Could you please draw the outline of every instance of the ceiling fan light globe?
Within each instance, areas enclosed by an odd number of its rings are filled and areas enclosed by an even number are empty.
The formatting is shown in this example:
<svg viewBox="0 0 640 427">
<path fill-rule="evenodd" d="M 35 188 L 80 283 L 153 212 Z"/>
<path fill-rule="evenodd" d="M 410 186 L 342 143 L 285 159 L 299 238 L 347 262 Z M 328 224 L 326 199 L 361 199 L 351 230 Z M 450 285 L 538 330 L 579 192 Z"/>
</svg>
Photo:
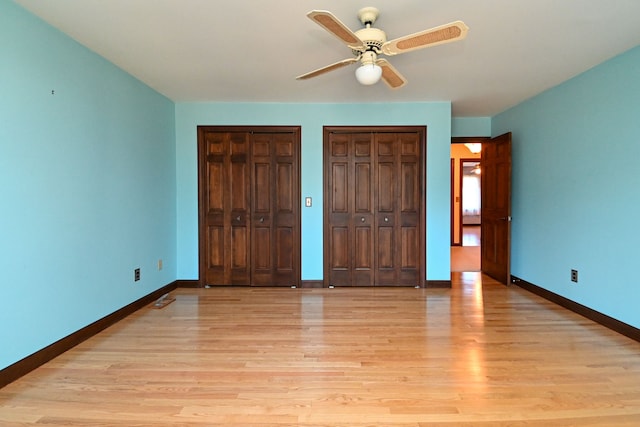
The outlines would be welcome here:
<svg viewBox="0 0 640 427">
<path fill-rule="evenodd" d="M 359 83 L 363 85 L 372 85 L 376 83 L 380 80 L 382 73 L 382 68 L 376 64 L 364 64 L 357 68 L 355 72 L 356 78 Z"/>
</svg>

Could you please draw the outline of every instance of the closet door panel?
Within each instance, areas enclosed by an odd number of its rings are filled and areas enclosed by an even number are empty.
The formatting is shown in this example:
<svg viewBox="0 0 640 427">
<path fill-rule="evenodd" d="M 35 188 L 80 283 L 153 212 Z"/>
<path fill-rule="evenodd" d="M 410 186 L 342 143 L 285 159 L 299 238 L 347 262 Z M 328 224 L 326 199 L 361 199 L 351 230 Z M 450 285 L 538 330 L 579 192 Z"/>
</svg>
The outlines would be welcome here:
<svg viewBox="0 0 640 427">
<path fill-rule="evenodd" d="M 293 260 L 294 259 L 292 251 L 294 233 L 290 227 L 278 227 L 276 230 L 276 241 L 278 242 L 276 246 L 276 251 L 275 268 L 278 273 L 284 273 L 292 271 L 294 269 Z"/>
<path fill-rule="evenodd" d="M 399 285 L 422 285 L 421 273 L 423 260 L 419 260 L 424 253 L 421 249 L 424 244 L 424 232 L 421 228 L 422 212 L 424 205 L 422 189 L 423 159 L 421 150 L 422 142 L 420 136 L 415 133 L 398 133 L 398 140 L 399 153 L 397 174 L 398 178 L 398 222 L 397 226 L 398 236 L 397 246 L 399 250 L 397 252 L 398 276 L 397 281 Z"/>
<path fill-rule="evenodd" d="M 247 136 L 244 132 L 229 132 L 228 137 L 228 160 L 226 177 L 223 183 L 226 192 L 225 196 L 227 217 L 225 224 L 230 233 L 226 238 L 228 242 L 230 258 L 227 267 L 230 279 L 221 284 L 244 285 L 249 284 L 249 263 L 250 255 L 249 251 L 250 239 L 250 205 L 249 201 L 250 189 L 250 148 Z"/>
<path fill-rule="evenodd" d="M 325 184 L 325 197 L 326 203 L 325 214 L 329 219 L 326 230 L 328 240 L 325 252 L 325 273 L 328 286 L 351 286 L 352 276 L 352 252 L 351 193 L 350 188 L 352 184 L 350 153 L 351 142 L 348 135 L 336 134 L 332 135 L 325 152 L 325 174 L 328 178 Z"/>
<path fill-rule="evenodd" d="M 300 246 L 298 237 L 299 233 L 300 197 L 298 167 L 298 144 L 293 133 L 279 133 L 274 135 L 273 141 L 272 162 L 273 175 L 272 180 L 275 184 L 273 192 L 273 204 L 272 208 L 273 216 L 272 228 L 273 244 L 272 277 L 275 285 L 290 286 L 297 286 L 299 281 Z"/>
</svg>

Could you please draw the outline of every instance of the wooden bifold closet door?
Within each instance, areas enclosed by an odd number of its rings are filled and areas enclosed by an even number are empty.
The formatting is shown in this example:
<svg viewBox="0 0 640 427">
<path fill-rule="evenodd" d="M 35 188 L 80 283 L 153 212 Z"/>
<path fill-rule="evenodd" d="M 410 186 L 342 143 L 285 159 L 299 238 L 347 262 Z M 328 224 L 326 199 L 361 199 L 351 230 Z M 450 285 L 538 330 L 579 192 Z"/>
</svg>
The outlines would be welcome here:
<svg viewBox="0 0 640 427">
<path fill-rule="evenodd" d="M 200 281 L 207 285 L 298 286 L 300 278 L 300 215 L 299 162 L 300 127 L 235 127 L 199 126 L 198 131 L 199 199 Z"/>
<path fill-rule="evenodd" d="M 325 213 L 324 233 L 325 281 L 329 286 L 424 286 L 425 243 L 424 234 L 424 147 L 426 130 L 422 127 L 396 128 L 379 127 L 373 128 L 357 128 L 325 127 L 324 135 Z"/>
</svg>

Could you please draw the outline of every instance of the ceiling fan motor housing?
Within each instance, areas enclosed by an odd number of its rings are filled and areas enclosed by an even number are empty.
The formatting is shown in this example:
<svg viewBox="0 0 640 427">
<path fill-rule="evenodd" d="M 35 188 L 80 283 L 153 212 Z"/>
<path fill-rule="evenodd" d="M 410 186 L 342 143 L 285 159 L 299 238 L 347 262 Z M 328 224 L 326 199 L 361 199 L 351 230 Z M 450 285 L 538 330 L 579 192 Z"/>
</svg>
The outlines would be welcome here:
<svg viewBox="0 0 640 427">
<path fill-rule="evenodd" d="M 387 40 L 385 32 L 377 28 L 368 27 L 355 31 L 355 35 L 366 45 L 366 51 L 373 51 L 377 53 L 380 53 L 382 46 Z"/>
</svg>

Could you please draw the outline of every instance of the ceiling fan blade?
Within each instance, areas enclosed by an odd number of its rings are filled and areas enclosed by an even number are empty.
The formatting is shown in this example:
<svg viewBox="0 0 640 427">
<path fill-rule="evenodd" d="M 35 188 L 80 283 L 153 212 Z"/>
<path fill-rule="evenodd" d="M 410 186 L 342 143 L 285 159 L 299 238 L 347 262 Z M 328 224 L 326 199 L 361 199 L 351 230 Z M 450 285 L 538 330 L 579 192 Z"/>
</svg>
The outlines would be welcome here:
<svg viewBox="0 0 640 427">
<path fill-rule="evenodd" d="M 353 50 L 364 51 L 366 48 L 363 42 L 356 36 L 354 32 L 345 25 L 329 11 L 319 10 L 312 10 L 306 15 L 312 20 L 339 39 Z"/>
<path fill-rule="evenodd" d="M 375 64 L 379 65 L 382 69 L 382 79 L 390 88 L 395 89 L 399 88 L 405 85 L 407 81 L 387 60 L 383 59 L 378 59 Z"/>
<path fill-rule="evenodd" d="M 312 78 L 325 73 L 341 68 L 345 66 L 350 65 L 358 61 L 358 58 L 350 58 L 332 64 L 324 67 L 296 77 L 297 80 L 302 80 Z"/>
<path fill-rule="evenodd" d="M 426 30 L 388 41 L 382 45 L 382 52 L 387 55 L 394 55 L 419 49 L 464 39 L 469 29 L 462 21 L 456 21 L 451 23 L 436 27 Z"/>
</svg>

